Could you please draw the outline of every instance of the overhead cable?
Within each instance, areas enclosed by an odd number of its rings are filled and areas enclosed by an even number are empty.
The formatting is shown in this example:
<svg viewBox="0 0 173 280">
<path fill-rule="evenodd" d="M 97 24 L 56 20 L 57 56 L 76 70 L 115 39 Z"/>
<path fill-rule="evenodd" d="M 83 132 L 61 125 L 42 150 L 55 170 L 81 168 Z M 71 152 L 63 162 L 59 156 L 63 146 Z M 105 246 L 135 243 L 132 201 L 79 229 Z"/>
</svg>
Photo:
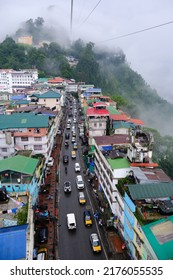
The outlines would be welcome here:
<svg viewBox="0 0 173 280">
<path fill-rule="evenodd" d="M 81 24 L 81 25 L 85 23 L 88 19 L 90 16 L 94 11 L 100 3 L 102 0 L 100 0 L 95 6 L 89 14 Z"/>
<path fill-rule="evenodd" d="M 173 21 L 169 21 L 169 22 L 164 23 L 154 26 L 140 30 L 133 32 L 118 36 L 108 39 L 102 40 L 104 41 L 99 41 L 99 43 L 105 42 L 118 39 L 126 37 L 140 33 L 151 30 L 157 28 L 170 24 L 172 24 L 173 22 Z"/>
</svg>

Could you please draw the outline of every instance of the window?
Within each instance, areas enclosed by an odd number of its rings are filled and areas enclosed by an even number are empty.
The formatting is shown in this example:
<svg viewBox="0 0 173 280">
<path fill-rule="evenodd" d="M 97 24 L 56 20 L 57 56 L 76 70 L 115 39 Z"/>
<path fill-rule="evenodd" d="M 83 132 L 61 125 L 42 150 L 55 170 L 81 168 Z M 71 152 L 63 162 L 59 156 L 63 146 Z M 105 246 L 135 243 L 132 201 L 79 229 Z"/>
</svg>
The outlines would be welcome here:
<svg viewBox="0 0 173 280">
<path fill-rule="evenodd" d="M 7 152 L 7 148 L 2 148 L 2 152 Z"/>
<path fill-rule="evenodd" d="M 102 127 L 102 123 L 99 123 L 99 127 Z"/>
<path fill-rule="evenodd" d="M 41 141 L 43 139 L 40 137 L 34 137 L 34 141 Z"/>
<path fill-rule="evenodd" d="M 97 127 L 97 123 L 94 123 L 94 127 Z"/>
<path fill-rule="evenodd" d="M 21 141 L 26 142 L 24 141 L 28 141 L 28 137 L 21 137 Z"/>
<path fill-rule="evenodd" d="M 42 145 L 34 145 L 34 149 L 35 151 L 40 150 L 42 150 Z"/>
</svg>

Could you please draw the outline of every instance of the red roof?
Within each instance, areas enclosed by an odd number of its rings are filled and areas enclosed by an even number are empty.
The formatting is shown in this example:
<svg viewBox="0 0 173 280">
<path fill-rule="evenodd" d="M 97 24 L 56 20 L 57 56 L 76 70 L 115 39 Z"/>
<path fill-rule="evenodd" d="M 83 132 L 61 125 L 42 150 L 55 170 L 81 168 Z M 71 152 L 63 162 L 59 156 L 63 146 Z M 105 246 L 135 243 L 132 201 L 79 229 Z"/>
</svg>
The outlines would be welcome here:
<svg viewBox="0 0 173 280">
<path fill-rule="evenodd" d="M 156 163 L 132 163 L 129 165 L 136 167 L 158 167 L 158 164 Z"/>
<path fill-rule="evenodd" d="M 133 123 L 137 125 L 144 125 L 144 122 L 142 120 L 138 119 L 134 119 L 130 118 L 128 121 Z"/>
<path fill-rule="evenodd" d="M 105 116 L 109 116 L 109 111 L 106 109 L 100 109 L 92 108 L 88 108 L 86 111 L 87 116 L 98 116 L 96 115 L 100 116 L 98 115 Z"/>
<path fill-rule="evenodd" d="M 125 114 L 112 114 L 114 115 L 110 115 L 110 117 L 112 120 L 121 121 L 129 121 L 129 117 Z"/>
<path fill-rule="evenodd" d="M 50 79 L 49 78 L 48 83 L 63 83 L 64 79 L 60 77 L 55 77 L 57 78 Z"/>
</svg>

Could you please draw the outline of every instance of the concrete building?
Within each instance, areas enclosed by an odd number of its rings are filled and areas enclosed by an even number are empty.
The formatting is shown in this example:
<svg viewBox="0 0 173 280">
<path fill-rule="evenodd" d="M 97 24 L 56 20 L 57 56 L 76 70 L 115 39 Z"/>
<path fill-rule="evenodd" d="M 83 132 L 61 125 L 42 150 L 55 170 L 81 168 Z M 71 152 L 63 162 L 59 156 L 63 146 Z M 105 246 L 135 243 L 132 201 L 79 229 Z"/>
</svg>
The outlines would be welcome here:
<svg viewBox="0 0 173 280">
<path fill-rule="evenodd" d="M 47 115 L 40 115 L 32 113 L 14 113 L 10 115 L 0 115 L 0 158 L 2 159 L 14 155 L 16 151 L 21 150 L 31 150 L 33 155 L 36 154 L 43 154 L 47 159 L 50 156 L 54 142 L 54 138 L 57 127 L 56 128 L 54 120 Z"/>
<path fill-rule="evenodd" d="M 30 45 L 32 46 L 33 42 L 33 40 L 32 36 L 22 36 L 18 38 L 18 43 Z"/>
<path fill-rule="evenodd" d="M 0 253 L 0 260 L 6 260 L 33 259 L 34 235 L 33 210 L 33 205 L 35 204 L 38 194 L 39 179 L 42 172 L 43 162 L 37 159 L 18 155 L 4 160 L 0 160 L 0 203 L 0 244 L 1 248 Z M 16 215 L 19 211 L 23 211 L 24 208 L 26 208 L 26 220 L 22 222 L 22 224 L 18 226 L 18 220 Z"/>
<path fill-rule="evenodd" d="M 38 78 L 38 70 L 36 69 L 25 69 L 18 71 L 16 71 L 12 69 L 0 69 L 0 92 L 14 93 L 15 92 L 24 90 L 26 88 L 30 88 Z"/>
<path fill-rule="evenodd" d="M 88 108 L 86 111 L 86 123 L 87 127 L 86 128 L 88 136 L 88 141 L 89 145 L 92 145 L 92 138 L 96 136 L 101 136 L 106 135 L 107 126 L 107 122 L 109 115 L 109 113 L 107 109 L 105 104 L 101 103 L 97 102 L 99 103 L 95 103 L 92 108 Z"/>
</svg>

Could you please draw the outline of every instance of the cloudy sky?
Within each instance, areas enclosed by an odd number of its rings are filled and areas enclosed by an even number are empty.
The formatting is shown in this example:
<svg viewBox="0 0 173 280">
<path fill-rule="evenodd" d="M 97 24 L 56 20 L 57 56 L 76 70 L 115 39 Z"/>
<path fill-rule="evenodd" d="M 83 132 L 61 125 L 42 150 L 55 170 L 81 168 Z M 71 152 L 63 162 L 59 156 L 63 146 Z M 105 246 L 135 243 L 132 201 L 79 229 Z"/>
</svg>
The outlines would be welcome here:
<svg viewBox="0 0 173 280">
<path fill-rule="evenodd" d="M 1 16 L 0 33 L 1 42 L 7 34 L 9 35 L 15 32 L 22 21 L 25 21 L 31 18 L 35 19 L 40 16 L 44 18 L 46 25 L 55 25 L 62 29 L 62 34 L 65 29 L 69 36 L 71 35 L 70 31 L 71 5 L 73 1 L 73 13 L 72 36 L 73 40 L 80 38 L 84 40 L 95 42 L 96 46 L 101 46 L 113 49 L 121 48 L 126 55 L 127 60 L 133 70 L 138 72 L 146 81 L 151 87 L 156 89 L 159 95 L 173 103 L 173 23 L 152 29 L 148 31 L 117 39 L 112 39 L 114 38 L 162 24 L 173 21 L 173 0 L 78 0 L 32 0 L 28 1 L 20 0 L 7 0 L 2 2 L 0 12 Z"/>
</svg>

